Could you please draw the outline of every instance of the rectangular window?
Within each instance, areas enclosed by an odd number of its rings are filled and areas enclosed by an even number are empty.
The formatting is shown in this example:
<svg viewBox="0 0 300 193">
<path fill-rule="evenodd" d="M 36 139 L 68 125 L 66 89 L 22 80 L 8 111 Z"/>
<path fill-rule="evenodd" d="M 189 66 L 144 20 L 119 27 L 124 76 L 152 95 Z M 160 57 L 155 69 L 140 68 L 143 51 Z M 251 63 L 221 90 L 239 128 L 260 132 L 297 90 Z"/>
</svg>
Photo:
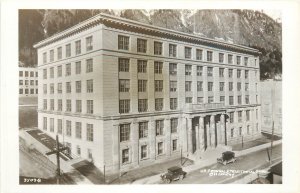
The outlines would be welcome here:
<svg viewBox="0 0 300 193">
<path fill-rule="evenodd" d="M 43 79 L 47 79 L 47 69 L 43 69 Z"/>
<path fill-rule="evenodd" d="M 142 138 L 148 137 L 148 122 L 140 122 L 139 125 L 139 136 L 140 140 Z"/>
<path fill-rule="evenodd" d="M 234 97 L 233 96 L 229 96 L 229 105 L 234 105 Z"/>
<path fill-rule="evenodd" d="M 246 110 L 246 121 L 250 121 L 250 110 Z"/>
<path fill-rule="evenodd" d="M 147 80 L 138 80 L 138 92 L 146 92 L 147 90 Z"/>
<path fill-rule="evenodd" d="M 247 70 L 245 70 L 245 79 L 249 79 L 248 78 L 249 71 Z"/>
<path fill-rule="evenodd" d="M 66 82 L 66 93 L 71 93 L 71 82 Z"/>
<path fill-rule="evenodd" d="M 50 94 L 54 94 L 54 83 L 51 83 L 50 86 Z"/>
<path fill-rule="evenodd" d="M 156 136 L 163 135 L 164 135 L 164 120 L 157 120 L 155 121 L 156 125 Z"/>
<path fill-rule="evenodd" d="M 30 77 L 34 77 L 34 72 L 32 70 L 30 73 Z"/>
<path fill-rule="evenodd" d="M 76 74 L 81 74 L 81 61 L 77 61 L 75 64 L 76 68 Z"/>
<path fill-rule="evenodd" d="M 93 36 L 90 36 L 86 38 L 86 51 L 89 51 L 93 50 Z"/>
<path fill-rule="evenodd" d="M 240 94 L 238 97 L 238 105 L 241 105 L 242 103 L 242 96 Z"/>
<path fill-rule="evenodd" d="M 50 70 L 50 78 L 54 78 L 54 67 L 51 67 Z"/>
<path fill-rule="evenodd" d="M 163 64 L 164 63 L 160 62 L 155 61 L 154 64 L 154 73 L 157 74 L 162 74 L 162 70 Z"/>
<path fill-rule="evenodd" d="M 120 127 L 120 142 L 127 141 L 131 140 L 130 139 L 130 124 L 121 124 Z"/>
<path fill-rule="evenodd" d="M 28 80 L 25 80 L 25 85 L 28 85 Z"/>
<path fill-rule="evenodd" d="M 224 77 L 224 68 L 219 68 L 219 77 Z"/>
<path fill-rule="evenodd" d="M 147 61 L 145 60 L 139 60 L 137 61 L 138 65 L 137 63 L 138 67 L 138 73 L 147 73 Z"/>
<path fill-rule="evenodd" d="M 77 149 L 76 147 L 77 151 L 77 155 L 80 156 L 81 154 L 81 150 L 80 146 L 77 145 Z"/>
<path fill-rule="evenodd" d="M 62 59 L 62 47 L 58 47 L 57 50 L 57 58 L 58 60 Z"/>
<path fill-rule="evenodd" d="M 241 63 L 241 56 L 236 56 L 237 64 L 238 65 L 242 64 Z"/>
<path fill-rule="evenodd" d="M 242 122 L 242 111 L 238 111 L 238 122 Z"/>
<path fill-rule="evenodd" d="M 203 50 L 199 49 L 196 49 L 196 60 L 202 60 L 203 56 L 202 57 L 203 53 Z"/>
<path fill-rule="evenodd" d="M 176 110 L 177 108 L 177 98 L 170 98 L 170 109 L 172 110 Z"/>
<path fill-rule="evenodd" d="M 185 81 L 185 90 L 186 92 L 190 92 L 191 91 L 192 81 Z"/>
<path fill-rule="evenodd" d="M 220 96 L 220 103 L 224 103 L 225 101 L 225 96 Z"/>
<path fill-rule="evenodd" d="M 230 112 L 229 115 L 230 123 L 234 123 L 234 112 Z"/>
<path fill-rule="evenodd" d="M 81 54 L 81 40 L 79 40 L 75 42 L 75 53 L 76 55 Z"/>
<path fill-rule="evenodd" d="M 197 97 L 197 103 L 199 104 L 203 104 L 204 100 L 204 98 L 202 97 Z"/>
<path fill-rule="evenodd" d="M 25 77 L 28 77 L 28 71 L 25 71 Z"/>
<path fill-rule="evenodd" d="M 143 159 L 147 158 L 147 145 L 142 145 L 141 148 L 141 159 Z"/>
<path fill-rule="evenodd" d="M 159 142 L 158 145 L 158 155 L 164 154 L 163 153 L 163 142 Z"/>
<path fill-rule="evenodd" d="M 120 79 L 119 82 L 119 92 L 129 92 L 130 88 L 130 80 L 124 79 Z"/>
<path fill-rule="evenodd" d="M 177 90 L 177 81 L 170 81 L 170 92 L 176 92 Z"/>
<path fill-rule="evenodd" d="M 208 91 L 213 91 L 213 82 L 208 82 Z"/>
<path fill-rule="evenodd" d="M 120 100 L 119 103 L 119 111 L 121 114 L 124 113 L 129 113 L 130 109 L 130 100 L 126 99 L 127 100 Z"/>
<path fill-rule="evenodd" d="M 71 74 L 71 63 L 67 64 L 66 65 L 66 69 L 65 76 L 70 76 Z"/>
<path fill-rule="evenodd" d="M 19 85 L 23 85 L 23 80 L 19 80 Z"/>
<path fill-rule="evenodd" d="M 162 43 L 160 42 L 156 42 L 155 40 L 154 45 L 154 55 L 162 55 Z"/>
<path fill-rule="evenodd" d="M 233 91 L 233 82 L 229 82 L 229 91 Z"/>
<path fill-rule="evenodd" d="M 28 94 L 28 89 L 25 89 L 25 94 Z"/>
<path fill-rule="evenodd" d="M 177 150 L 177 139 L 173 139 L 175 140 L 172 140 L 172 150 L 175 151 Z"/>
<path fill-rule="evenodd" d="M 47 110 L 47 99 L 44 99 L 43 102 L 43 110 Z"/>
<path fill-rule="evenodd" d="M 23 94 L 23 89 L 19 89 L 19 94 Z"/>
<path fill-rule="evenodd" d="M 57 102 L 58 108 L 57 106 L 57 111 L 62 111 L 62 99 L 58 99 L 58 104 Z"/>
<path fill-rule="evenodd" d="M 224 87 L 225 83 L 223 82 L 219 82 L 219 89 L 220 91 L 224 91 Z"/>
<path fill-rule="evenodd" d="M 71 44 L 67 44 L 66 47 L 66 57 L 70 57 L 71 55 Z"/>
<path fill-rule="evenodd" d="M 87 149 L 88 155 L 88 159 L 93 159 L 92 149 L 91 151 L 91 149 Z"/>
<path fill-rule="evenodd" d="M 211 67 L 207 67 L 207 76 L 213 76 L 213 68 Z"/>
<path fill-rule="evenodd" d="M 203 91 L 203 82 L 201 81 L 197 81 L 197 90 L 198 92 Z"/>
<path fill-rule="evenodd" d="M 208 61 L 212 62 L 213 60 L 213 52 L 211 51 L 207 51 L 207 61 Z"/>
<path fill-rule="evenodd" d="M 93 59 L 87 59 L 86 62 L 86 73 L 94 72 L 93 71 Z"/>
<path fill-rule="evenodd" d="M 80 100 L 76 100 L 76 113 L 81 113 L 82 111 L 82 101 Z"/>
<path fill-rule="evenodd" d="M 186 97 L 185 99 L 185 103 L 192 103 L 192 97 Z"/>
<path fill-rule="evenodd" d="M 123 149 L 122 152 L 122 164 L 125 164 L 129 162 L 129 149 L 127 148 L 128 149 Z"/>
<path fill-rule="evenodd" d="M 121 58 L 119 58 L 119 72 L 129 72 L 129 59 Z"/>
<path fill-rule="evenodd" d="M 93 114 L 93 100 L 87 100 L 87 114 Z"/>
<path fill-rule="evenodd" d="M 187 76 L 191 76 L 192 72 L 192 65 L 185 65 L 185 75 Z"/>
<path fill-rule="evenodd" d="M 177 133 L 178 125 L 178 119 L 176 118 L 171 118 L 170 121 L 171 133 Z"/>
<path fill-rule="evenodd" d="M 147 99 L 138 99 L 138 111 L 141 112 L 146 112 L 148 108 L 148 104 Z"/>
<path fill-rule="evenodd" d="M 50 110 L 52 110 L 53 112 L 54 108 L 54 99 L 50 99 Z"/>
<path fill-rule="evenodd" d="M 87 124 L 87 131 L 86 138 L 87 136 L 87 141 L 93 141 L 93 137 L 94 139 L 93 135 L 94 137 L 93 128 L 93 124 Z"/>
<path fill-rule="evenodd" d="M 47 117 L 43 117 L 43 130 L 47 130 Z"/>
<path fill-rule="evenodd" d="M 247 66 L 248 66 L 248 57 L 244 57 L 244 65 Z"/>
<path fill-rule="evenodd" d="M 245 91 L 248 91 L 249 89 L 249 83 L 245 83 Z"/>
<path fill-rule="evenodd" d="M 228 64 L 233 64 L 233 55 L 229 54 L 228 55 Z"/>
<path fill-rule="evenodd" d="M 34 94 L 34 89 L 30 89 L 30 94 Z"/>
<path fill-rule="evenodd" d="M 87 93 L 93 93 L 93 80 L 87 80 L 87 84 L 86 82 L 87 86 Z"/>
<path fill-rule="evenodd" d="M 249 136 L 250 132 L 250 125 L 247 125 L 247 133 Z"/>
<path fill-rule="evenodd" d="M 19 71 L 19 77 L 23 77 L 23 71 Z"/>
<path fill-rule="evenodd" d="M 231 78 L 233 77 L 233 69 L 229 69 L 228 72 L 228 77 Z"/>
<path fill-rule="evenodd" d="M 169 44 L 169 56 L 172 57 L 176 57 L 177 55 L 177 46 L 173 44 Z"/>
<path fill-rule="evenodd" d="M 57 122 L 57 132 L 58 134 L 62 134 L 62 119 L 58 119 Z"/>
<path fill-rule="evenodd" d="M 30 80 L 30 85 L 34 85 L 34 80 Z"/>
<path fill-rule="evenodd" d="M 238 69 L 237 72 L 237 78 L 241 78 L 241 70 Z"/>
<path fill-rule="evenodd" d="M 234 128 L 231 128 L 231 138 L 235 137 L 234 136 Z"/>
<path fill-rule="evenodd" d="M 54 118 L 50 118 L 50 132 L 54 132 Z"/>
<path fill-rule="evenodd" d="M 203 67 L 201 66 L 197 66 L 197 76 L 202 76 L 203 72 Z"/>
<path fill-rule="evenodd" d="M 224 53 L 219 53 L 219 63 L 224 63 Z"/>
<path fill-rule="evenodd" d="M 245 95 L 245 103 L 248 104 L 249 104 L 249 95 Z"/>
<path fill-rule="evenodd" d="M 177 64 L 173 63 L 170 63 L 169 65 L 169 69 L 170 75 L 176 75 L 177 73 Z"/>
<path fill-rule="evenodd" d="M 43 55 L 43 64 L 46 64 L 47 62 L 47 52 L 44 52 Z"/>
<path fill-rule="evenodd" d="M 155 92 L 162 92 L 163 90 L 163 80 L 155 80 Z"/>
<path fill-rule="evenodd" d="M 241 82 L 237 82 L 237 90 L 240 91 L 241 91 Z"/>
<path fill-rule="evenodd" d="M 50 62 L 53 62 L 54 60 L 54 50 L 50 50 Z"/>
<path fill-rule="evenodd" d="M 185 58 L 187 59 L 191 59 L 191 56 L 192 48 L 188 47 L 185 47 Z"/>
<path fill-rule="evenodd" d="M 158 111 L 162 111 L 163 107 L 163 98 L 158 98 L 156 99 L 155 100 L 155 110 Z"/>
<path fill-rule="evenodd" d="M 137 39 L 137 52 L 139 52 L 146 53 L 147 49 L 147 40 L 143 39 Z"/>
<path fill-rule="evenodd" d="M 38 85 L 38 80 L 34 81 L 36 82 L 36 85 Z"/>
<path fill-rule="evenodd" d="M 79 122 L 74 123 L 76 124 L 76 129 L 75 134 L 76 132 L 75 136 L 76 134 L 76 138 L 81 139 L 82 137 L 82 124 L 83 123 Z"/>
<path fill-rule="evenodd" d="M 71 121 L 67 120 L 66 123 L 66 136 L 67 136 L 71 137 L 72 133 L 71 126 Z"/>
<path fill-rule="evenodd" d="M 57 93 L 61 94 L 62 92 L 62 83 L 58 83 L 57 86 Z"/>
<path fill-rule="evenodd" d="M 239 127 L 239 136 L 243 135 L 242 134 L 242 127 Z"/>
<path fill-rule="evenodd" d="M 71 106 L 71 101 L 72 100 L 68 99 L 66 101 L 66 110 L 67 112 L 71 112 L 71 108 L 72 104 Z"/>
<path fill-rule="evenodd" d="M 118 37 L 118 49 L 121 50 L 129 50 L 129 37 L 120 35 Z"/>
<path fill-rule="evenodd" d="M 62 77 L 62 66 L 61 65 L 57 67 L 57 77 Z"/>
<path fill-rule="evenodd" d="M 213 103 L 214 101 L 214 97 L 213 96 L 209 96 L 208 99 L 208 103 Z"/>
</svg>

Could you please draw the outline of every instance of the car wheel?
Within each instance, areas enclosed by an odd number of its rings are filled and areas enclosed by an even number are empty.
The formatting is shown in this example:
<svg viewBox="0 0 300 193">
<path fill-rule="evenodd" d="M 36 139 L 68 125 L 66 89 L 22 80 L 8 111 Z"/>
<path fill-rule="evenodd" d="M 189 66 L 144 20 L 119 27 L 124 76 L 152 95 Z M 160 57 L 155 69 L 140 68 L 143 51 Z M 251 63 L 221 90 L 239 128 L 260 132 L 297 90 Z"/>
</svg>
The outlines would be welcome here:
<svg viewBox="0 0 300 193">
<path fill-rule="evenodd" d="M 169 183 L 167 184 L 171 183 L 171 180 L 170 179 L 166 179 L 166 183 Z"/>
<path fill-rule="evenodd" d="M 180 175 L 179 179 L 180 177 L 180 180 L 182 180 L 184 179 L 184 175 Z"/>
</svg>

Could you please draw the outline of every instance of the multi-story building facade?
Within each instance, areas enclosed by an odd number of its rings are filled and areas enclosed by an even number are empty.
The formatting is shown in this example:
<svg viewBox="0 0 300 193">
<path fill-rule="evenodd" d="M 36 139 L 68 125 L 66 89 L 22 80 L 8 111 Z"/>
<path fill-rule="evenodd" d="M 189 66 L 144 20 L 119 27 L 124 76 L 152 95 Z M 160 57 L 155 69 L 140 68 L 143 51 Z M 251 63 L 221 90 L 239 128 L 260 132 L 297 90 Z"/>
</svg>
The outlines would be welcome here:
<svg viewBox="0 0 300 193">
<path fill-rule="evenodd" d="M 36 44 L 38 52 L 39 86 L 39 128 L 53 137 L 57 134 L 63 137 L 64 141 L 74 154 L 90 159 L 102 169 L 104 164 L 109 172 L 121 171 L 180 157 L 181 150 L 186 155 L 190 155 L 223 145 L 238 144 L 243 136 L 245 140 L 250 140 L 259 136 L 260 132 L 259 59 L 257 50 L 247 47 L 174 31 L 104 14 L 100 14 Z"/>
<path fill-rule="evenodd" d="M 261 120 L 262 118 L 261 125 L 261 131 L 270 134 L 273 132 L 276 135 L 282 136 L 282 81 L 280 80 L 274 80 L 271 79 L 267 80 L 261 81 Z M 273 121 L 274 123 L 274 128 L 273 125 Z"/>
<path fill-rule="evenodd" d="M 25 67 L 19 67 L 19 96 L 22 97 L 37 97 L 38 95 L 38 70 L 37 68 Z"/>
</svg>

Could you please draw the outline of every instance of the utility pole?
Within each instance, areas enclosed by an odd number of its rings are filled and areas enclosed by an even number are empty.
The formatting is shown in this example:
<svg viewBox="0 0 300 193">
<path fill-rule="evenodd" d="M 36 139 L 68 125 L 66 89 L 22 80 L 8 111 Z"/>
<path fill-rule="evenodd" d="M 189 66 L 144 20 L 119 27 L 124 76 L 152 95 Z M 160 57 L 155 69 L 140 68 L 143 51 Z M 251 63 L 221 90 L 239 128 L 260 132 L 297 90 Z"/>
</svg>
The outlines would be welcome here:
<svg viewBox="0 0 300 193">
<path fill-rule="evenodd" d="M 271 143 L 270 158 L 270 162 L 272 159 L 272 151 L 273 147 L 274 133 L 274 125 L 275 109 L 277 108 L 274 108 L 275 104 L 275 72 L 273 72 L 273 77 L 271 89 L 271 98 L 272 102 L 271 100 L 272 108 L 272 128 Z"/>
<path fill-rule="evenodd" d="M 53 148 L 55 149 L 51 151 L 46 153 L 46 155 L 49 155 L 56 154 L 57 162 L 57 168 L 56 172 L 57 180 L 57 184 L 59 184 L 59 180 L 61 175 L 60 170 L 60 156 L 59 158 L 60 152 L 61 152 L 69 148 L 65 147 L 60 148 L 59 146 L 59 142 L 58 135 L 56 135 L 56 148 Z"/>
</svg>

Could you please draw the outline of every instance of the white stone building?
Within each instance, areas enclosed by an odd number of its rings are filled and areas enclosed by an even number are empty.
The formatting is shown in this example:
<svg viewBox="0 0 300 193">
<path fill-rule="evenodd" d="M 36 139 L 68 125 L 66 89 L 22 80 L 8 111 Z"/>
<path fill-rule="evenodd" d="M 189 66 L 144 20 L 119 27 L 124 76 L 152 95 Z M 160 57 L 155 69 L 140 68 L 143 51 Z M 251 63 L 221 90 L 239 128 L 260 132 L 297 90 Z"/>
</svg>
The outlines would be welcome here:
<svg viewBox="0 0 300 193">
<path fill-rule="evenodd" d="M 38 70 L 37 68 L 27 67 L 19 67 L 19 97 L 37 97 L 38 95 Z"/>
</svg>

